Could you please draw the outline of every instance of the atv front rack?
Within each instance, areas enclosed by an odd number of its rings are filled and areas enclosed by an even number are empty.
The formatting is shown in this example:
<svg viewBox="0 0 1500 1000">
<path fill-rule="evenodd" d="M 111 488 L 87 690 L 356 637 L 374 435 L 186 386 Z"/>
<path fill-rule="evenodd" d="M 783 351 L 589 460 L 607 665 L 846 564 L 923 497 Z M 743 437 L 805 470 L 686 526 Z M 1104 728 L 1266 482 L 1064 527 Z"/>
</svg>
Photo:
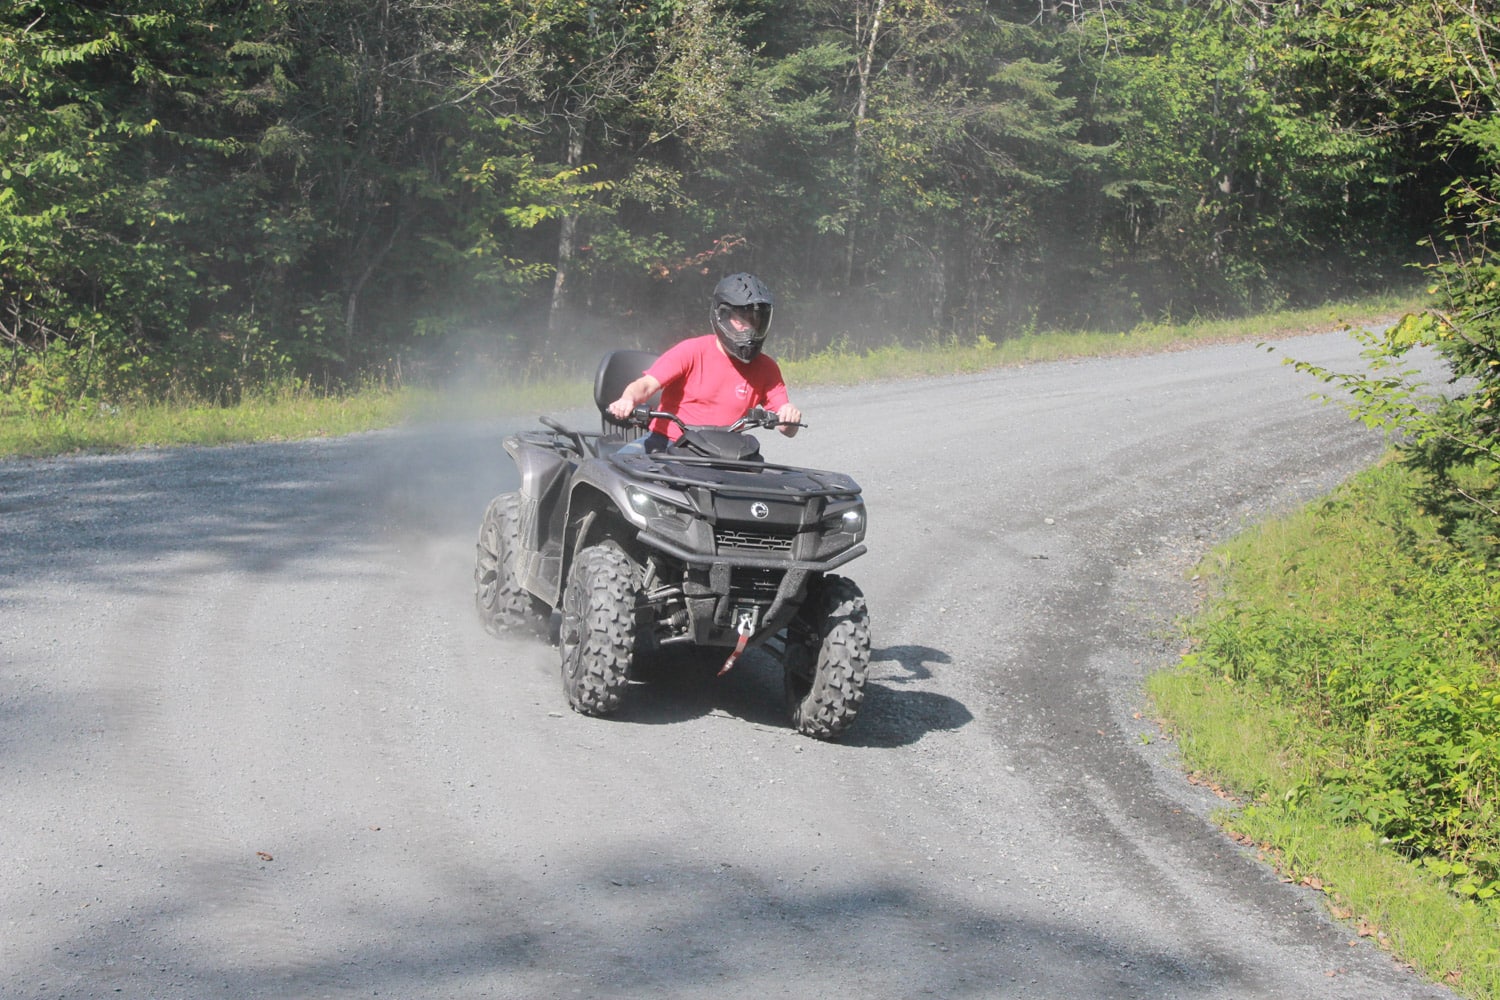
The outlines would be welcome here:
<svg viewBox="0 0 1500 1000">
<path fill-rule="evenodd" d="M 844 474 L 756 461 L 738 461 L 683 454 L 666 456 L 655 454 L 615 454 L 610 460 L 627 468 L 633 476 L 679 487 L 698 487 L 714 490 L 728 488 L 742 494 L 771 498 L 858 495 L 862 489 L 852 478 Z"/>
<path fill-rule="evenodd" d="M 684 546 L 672 539 L 644 528 L 637 536 L 652 546 L 677 558 L 689 565 L 710 567 L 713 571 L 727 573 L 732 568 L 781 570 L 825 573 L 839 567 L 866 553 L 867 549 L 863 543 L 859 543 L 826 559 L 804 560 L 762 556 L 747 552 L 719 553 L 697 551 Z"/>
</svg>

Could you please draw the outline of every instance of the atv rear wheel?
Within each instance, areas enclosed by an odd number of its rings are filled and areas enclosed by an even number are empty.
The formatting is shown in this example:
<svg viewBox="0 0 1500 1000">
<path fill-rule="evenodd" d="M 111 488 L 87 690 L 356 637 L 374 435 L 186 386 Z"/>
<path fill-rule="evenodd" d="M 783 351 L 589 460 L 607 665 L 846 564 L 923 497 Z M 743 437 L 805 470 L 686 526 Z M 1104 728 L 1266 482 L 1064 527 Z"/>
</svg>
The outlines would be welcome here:
<svg viewBox="0 0 1500 1000">
<path fill-rule="evenodd" d="M 828 575 L 810 592 L 806 603 L 790 627 L 785 650 L 784 685 L 787 705 L 793 726 L 804 735 L 820 739 L 833 739 L 843 733 L 856 717 L 863 700 L 871 648 L 868 613 L 864 597 L 858 586 L 846 578 Z"/>
<path fill-rule="evenodd" d="M 485 629 L 498 637 L 510 631 L 525 629 L 539 631 L 551 613 L 546 605 L 518 585 L 515 569 L 516 556 L 520 548 L 519 513 L 519 495 L 507 492 L 494 498 L 485 513 L 476 546 L 475 587 L 476 607 Z"/>
<path fill-rule="evenodd" d="M 605 715 L 618 709 L 627 681 L 636 640 L 634 612 L 639 584 L 639 569 L 612 540 L 582 550 L 573 564 L 563 598 L 560 643 L 563 681 L 571 707 L 583 715 Z"/>
</svg>

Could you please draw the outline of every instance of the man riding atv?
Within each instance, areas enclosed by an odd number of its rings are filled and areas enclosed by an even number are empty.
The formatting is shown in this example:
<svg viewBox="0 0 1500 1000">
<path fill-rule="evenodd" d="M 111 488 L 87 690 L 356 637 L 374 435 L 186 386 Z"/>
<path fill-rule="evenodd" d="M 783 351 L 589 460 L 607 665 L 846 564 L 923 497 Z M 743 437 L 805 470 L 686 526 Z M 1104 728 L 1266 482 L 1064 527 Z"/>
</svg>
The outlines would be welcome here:
<svg viewBox="0 0 1500 1000">
<path fill-rule="evenodd" d="M 688 426 L 729 426 L 759 405 L 774 412 L 781 423 L 779 429 L 788 437 L 795 436 L 802 414 L 790 401 L 781 371 L 774 359 L 762 352 L 775 303 L 767 286 L 752 274 L 739 273 L 723 278 L 712 294 L 710 321 L 713 333 L 681 341 L 660 357 L 640 378 L 629 383 L 607 410 L 618 420 L 627 420 L 637 406 L 661 392 L 661 410 L 672 413 Z M 658 417 L 649 424 L 651 432 L 635 447 L 648 452 L 660 451 L 683 433 L 676 424 Z"/>
<path fill-rule="evenodd" d="M 779 366 L 761 351 L 772 308 L 770 293 L 751 275 L 726 277 L 713 292 L 713 335 L 683 341 L 660 358 L 628 349 L 606 355 L 595 378 L 594 398 L 604 420 L 601 432 L 580 431 L 543 416 L 544 430 L 511 434 L 503 443 L 520 472 L 519 490 L 494 497 L 481 523 L 475 569 L 476 605 L 485 628 L 494 633 L 534 630 L 555 621 L 564 688 L 572 708 L 585 715 L 617 712 L 642 662 L 671 646 L 724 650 L 722 675 L 750 649 L 764 649 L 782 662 L 786 708 L 797 731 L 819 739 L 837 738 L 860 711 L 871 652 L 869 618 L 863 594 L 852 581 L 833 572 L 865 552 L 865 510 L 860 486 L 844 474 L 765 461 L 751 429 L 798 430 L 801 412 L 789 402 Z M 660 402 L 642 407 L 659 390 Z"/>
</svg>

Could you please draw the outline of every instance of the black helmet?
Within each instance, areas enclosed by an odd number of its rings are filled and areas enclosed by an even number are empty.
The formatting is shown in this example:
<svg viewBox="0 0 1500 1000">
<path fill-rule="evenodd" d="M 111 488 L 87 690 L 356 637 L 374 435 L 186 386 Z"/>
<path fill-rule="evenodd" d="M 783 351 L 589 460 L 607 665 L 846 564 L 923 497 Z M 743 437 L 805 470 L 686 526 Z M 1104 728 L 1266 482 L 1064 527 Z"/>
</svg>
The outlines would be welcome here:
<svg viewBox="0 0 1500 1000">
<path fill-rule="evenodd" d="M 774 300 L 768 288 L 756 277 L 747 273 L 738 273 L 723 278 L 714 289 L 711 310 L 711 326 L 726 350 L 732 357 L 742 362 L 750 362 L 760 353 L 771 320 Z"/>
</svg>

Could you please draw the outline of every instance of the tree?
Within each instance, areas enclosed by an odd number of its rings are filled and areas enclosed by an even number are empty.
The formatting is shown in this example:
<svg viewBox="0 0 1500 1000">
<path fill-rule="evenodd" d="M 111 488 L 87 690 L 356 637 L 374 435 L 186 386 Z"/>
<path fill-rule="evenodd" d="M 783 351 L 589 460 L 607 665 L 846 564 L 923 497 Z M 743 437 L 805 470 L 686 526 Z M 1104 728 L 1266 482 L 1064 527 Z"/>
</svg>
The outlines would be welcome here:
<svg viewBox="0 0 1500 1000">
<path fill-rule="evenodd" d="M 1494 237 L 1500 222 L 1500 66 L 1494 55 L 1500 36 L 1493 6 L 1469 0 L 1434 0 L 1417 8 L 1368 11 L 1362 22 L 1378 42 L 1371 45 L 1371 66 L 1382 67 L 1396 80 L 1414 79 L 1444 97 L 1449 113 L 1437 138 L 1453 161 L 1471 165 L 1447 187 L 1448 227 L 1429 243 L 1436 255 L 1428 269 L 1438 306 L 1399 323 L 1382 345 L 1388 355 L 1397 357 L 1413 344 L 1434 346 L 1448 362 L 1455 380 L 1468 383 L 1434 411 L 1425 409 L 1409 419 L 1416 436 L 1409 453 L 1412 463 L 1430 475 L 1434 489 L 1429 504 L 1443 516 L 1450 532 L 1470 550 L 1490 559 L 1500 557 L 1500 249 Z"/>
<path fill-rule="evenodd" d="M 1500 98 L 1500 68 L 1493 56 L 1500 34 L 1491 6 L 1467 0 L 1433 0 L 1422 4 L 1381 4 L 1349 9 L 1343 24 L 1359 40 L 1360 70 L 1380 80 L 1402 110 L 1400 121 L 1419 131 L 1441 160 L 1460 169 L 1446 189 L 1447 222 L 1428 243 L 1434 257 L 1425 267 L 1437 306 L 1408 316 L 1380 335 L 1365 335 L 1371 372 L 1341 373 L 1298 361 L 1296 366 L 1353 393 L 1355 412 L 1369 423 L 1399 430 L 1407 463 L 1427 476 L 1426 507 L 1440 516 L 1448 534 L 1475 558 L 1500 559 L 1500 252 L 1492 237 L 1500 217 L 1500 133 L 1495 124 Z M 1417 345 L 1434 347 L 1449 365 L 1458 391 L 1438 396 L 1418 381 L 1420 370 L 1406 366 L 1406 354 Z"/>
<path fill-rule="evenodd" d="M 101 389 L 171 378 L 170 366 L 157 362 L 158 349 L 182 344 L 203 308 L 225 289 L 199 272 L 207 240 L 201 210 L 233 199 L 228 193 L 206 201 L 203 177 L 243 148 L 238 131 L 259 107 L 277 100 L 276 48 L 261 41 L 262 22 L 256 10 L 192 0 L 164 0 L 103 6 L 43 0 L 21 0 L 0 13 L 0 257 L 0 336 L 9 347 L 11 385 L 17 385 L 25 368 L 33 405 L 57 404 Z"/>
<path fill-rule="evenodd" d="M 246 385 L 300 376 L 348 377 L 386 361 L 443 304 L 457 316 L 472 300 L 476 279 L 502 283 L 501 272 L 535 274 L 513 250 L 494 251 L 492 228 L 529 219 L 520 202 L 546 188 L 547 178 L 524 152 L 514 154 L 515 110 L 540 74 L 541 52 L 510 17 L 509 5 L 469 0 L 243 4 L 217 0 L 143 0 L 106 6 L 30 0 L 10 6 L 0 23 L 0 147 L 7 176 L 0 202 L 0 304 L 13 384 L 56 385 L 55 397 L 169 386 L 230 398 Z"/>
<path fill-rule="evenodd" d="M 663 147 L 679 144 L 723 145 L 715 135 L 725 127 L 718 117 L 726 89 L 738 72 L 737 22 L 719 0 L 642 0 L 624 4 L 590 0 L 526 0 L 515 5 L 547 56 L 533 119 L 549 142 L 558 143 L 562 172 L 571 182 L 558 188 L 555 267 L 547 327 L 548 335 L 559 335 L 577 261 L 580 227 L 592 221 L 607 231 L 604 245 L 624 256 L 615 261 L 646 269 L 607 221 L 628 200 L 653 200 L 676 186 L 675 174 L 662 166 Z M 604 178 L 590 181 L 602 161 Z M 622 200 L 611 202 L 607 194 L 617 189 Z M 597 162 L 588 162 L 591 146 Z"/>
<path fill-rule="evenodd" d="M 1341 4 L 1331 13 L 1314 4 L 1230 2 L 1194 5 L 1148 3 L 1083 19 L 1077 31 L 1090 42 L 1080 52 L 1090 89 L 1089 115 L 1096 138 L 1114 144 L 1097 215 L 1106 259 L 1119 268 L 1113 282 L 1134 290 L 1146 315 L 1171 312 L 1174 297 L 1191 309 L 1228 310 L 1275 307 L 1289 300 L 1315 299 L 1353 274 L 1382 279 L 1410 256 L 1411 231 L 1397 226 L 1405 209 L 1393 195 L 1409 169 L 1394 131 L 1378 127 L 1389 102 L 1358 84 L 1354 50 L 1344 31 Z"/>
</svg>

